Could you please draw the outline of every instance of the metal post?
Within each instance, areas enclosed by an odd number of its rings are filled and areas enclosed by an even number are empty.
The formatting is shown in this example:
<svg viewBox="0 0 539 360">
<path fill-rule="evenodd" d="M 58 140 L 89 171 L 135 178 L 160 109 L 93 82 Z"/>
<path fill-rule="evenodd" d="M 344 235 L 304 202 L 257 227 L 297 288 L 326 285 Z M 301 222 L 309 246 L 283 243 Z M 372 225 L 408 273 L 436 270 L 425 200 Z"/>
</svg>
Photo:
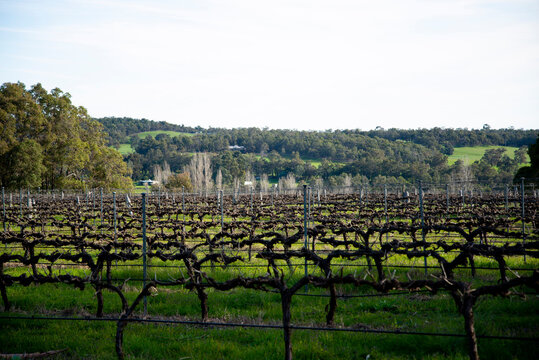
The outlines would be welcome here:
<svg viewBox="0 0 539 360">
<path fill-rule="evenodd" d="M 307 185 L 303 185 L 304 205 L 304 249 L 308 251 L 308 238 L 307 217 Z M 308 272 L 307 257 L 305 257 L 305 276 L 308 276 Z M 308 289 L 308 284 L 306 284 L 305 286 L 305 290 L 307 293 Z"/>
<path fill-rule="evenodd" d="M 250 202 L 251 210 L 251 214 L 253 214 L 253 188 L 251 185 L 250 194 Z"/>
<path fill-rule="evenodd" d="M 224 219 L 223 202 L 223 190 L 220 190 L 220 201 L 221 219 L 221 232 L 225 231 L 224 230 L 224 226 L 223 228 L 224 223 Z"/>
<path fill-rule="evenodd" d="M 96 224 L 95 207 L 95 189 L 93 189 L 92 192 L 92 209 L 93 221 L 94 229 Z"/>
<path fill-rule="evenodd" d="M 114 236 L 114 242 L 116 246 L 117 243 L 117 219 L 116 200 L 116 192 L 113 192 L 113 218 Z M 116 255 L 117 250 L 115 246 L 115 253 Z"/>
<path fill-rule="evenodd" d="M 387 227 L 388 221 L 388 214 L 387 209 L 388 211 L 387 200 L 387 184 L 384 184 L 384 204 L 385 222 Z M 386 242 L 390 241 L 389 240 L 389 233 L 386 233 Z"/>
<path fill-rule="evenodd" d="M 307 221 L 308 226 L 311 226 L 311 187 L 308 187 L 308 223 Z"/>
<path fill-rule="evenodd" d="M 183 241 L 185 234 L 185 196 L 184 191 L 185 189 L 183 185 L 182 188 L 182 214 L 183 218 L 182 225 L 182 241 Z"/>
<path fill-rule="evenodd" d="M 422 183 L 423 182 L 419 181 L 419 194 L 420 212 L 421 220 L 422 238 L 423 242 L 425 242 L 425 238 L 424 219 L 423 196 Z M 425 276 L 427 276 L 427 258 L 425 255 L 424 258 Z M 426 246 L 424 244 L 424 250 L 426 250 Z"/>
<path fill-rule="evenodd" d="M 29 189 L 27 189 L 27 209 L 30 209 L 31 203 L 30 194 Z"/>
<path fill-rule="evenodd" d="M 103 188 L 100 188 L 100 226 L 104 225 L 103 224 Z"/>
<path fill-rule="evenodd" d="M 387 184 L 384 184 L 384 213 L 386 217 L 386 223 L 388 222 L 387 205 Z"/>
<path fill-rule="evenodd" d="M 449 212 L 450 202 L 449 185 L 450 184 L 446 184 L 446 204 L 447 212 Z"/>
<path fill-rule="evenodd" d="M 3 186 L 2 189 L 2 198 L 3 216 L 3 230 L 6 231 L 6 217 L 5 200 L 5 190 Z"/>
<path fill-rule="evenodd" d="M 525 243 L 525 185 L 524 183 L 525 179 L 523 176 L 521 179 L 521 207 L 522 227 L 522 234 L 523 246 Z M 524 252 L 524 261 L 526 264 L 526 255 Z"/>
<path fill-rule="evenodd" d="M 142 239 L 143 245 L 142 249 L 143 261 L 143 287 L 146 287 L 147 271 L 146 246 L 146 193 L 142 193 Z M 147 314 L 147 298 L 148 297 L 144 296 L 144 316 L 148 315 Z"/>
<path fill-rule="evenodd" d="M 23 217 L 22 204 L 22 191 L 23 190 L 19 189 L 19 201 L 20 215 L 21 219 Z"/>
<path fill-rule="evenodd" d="M 506 183 L 504 189 L 505 206 L 505 208 L 506 212 L 508 209 L 508 186 Z"/>
</svg>

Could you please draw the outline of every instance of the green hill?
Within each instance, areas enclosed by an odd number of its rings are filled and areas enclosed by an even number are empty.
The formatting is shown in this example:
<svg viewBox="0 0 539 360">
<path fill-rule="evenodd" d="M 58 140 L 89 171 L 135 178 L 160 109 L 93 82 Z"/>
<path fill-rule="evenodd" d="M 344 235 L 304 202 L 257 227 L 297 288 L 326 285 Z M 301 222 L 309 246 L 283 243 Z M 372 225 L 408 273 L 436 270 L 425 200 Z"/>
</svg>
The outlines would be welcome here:
<svg viewBox="0 0 539 360">
<path fill-rule="evenodd" d="M 171 137 L 186 136 L 194 136 L 194 133 L 189 133 L 176 131 L 162 130 L 156 130 L 154 131 L 147 131 L 134 134 L 130 135 L 132 136 L 136 135 L 138 138 L 143 139 L 149 136 L 155 137 L 161 134 L 166 134 Z M 123 143 L 118 146 L 117 150 L 123 155 L 128 155 L 136 152 L 134 148 L 128 143 Z"/>
</svg>

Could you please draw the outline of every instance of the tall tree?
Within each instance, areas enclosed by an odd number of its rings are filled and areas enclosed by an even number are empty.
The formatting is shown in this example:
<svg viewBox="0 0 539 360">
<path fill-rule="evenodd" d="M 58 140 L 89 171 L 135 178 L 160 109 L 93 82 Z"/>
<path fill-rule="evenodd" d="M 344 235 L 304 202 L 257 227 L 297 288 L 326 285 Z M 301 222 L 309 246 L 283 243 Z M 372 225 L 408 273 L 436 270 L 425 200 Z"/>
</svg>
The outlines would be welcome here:
<svg viewBox="0 0 539 360">
<path fill-rule="evenodd" d="M 26 172 L 21 168 L 27 164 L 35 164 L 43 159 L 41 155 L 35 154 L 42 151 L 37 145 L 43 142 L 47 132 L 47 124 L 39 106 L 27 91 L 23 83 L 5 83 L 0 88 L 0 181 L 2 186 L 9 187 L 29 186 L 41 183 L 42 168 L 40 164 L 36 167 L 36 171 Z M 31 160 L 25 164 L 19 164 L 22 159 Z M 34 142 L 28 142 L 31 138 Z M 32 154 L 36 157 L 27 156 Z"/>
<path fill-rule="evenodd" d="M 83 107 L 76 107 L 71 102 L 70 95 L 56 88 L 49 93 L 40 84 L 36 84 L 28 91 L 22 83 L 5 83 L 0 88 L 0 161 L 1 165 L 0 176 L 1 185 L 13 188 L 23 186 L 49 188 L 58 188 L 62 187 L 81 188 L 88 184 L 92 186 L 97 184 L 103 187 L 131 187 L 130 172 L 117 150 L 107 148 L 102 125 L 91 118 Z"/>
</svg>

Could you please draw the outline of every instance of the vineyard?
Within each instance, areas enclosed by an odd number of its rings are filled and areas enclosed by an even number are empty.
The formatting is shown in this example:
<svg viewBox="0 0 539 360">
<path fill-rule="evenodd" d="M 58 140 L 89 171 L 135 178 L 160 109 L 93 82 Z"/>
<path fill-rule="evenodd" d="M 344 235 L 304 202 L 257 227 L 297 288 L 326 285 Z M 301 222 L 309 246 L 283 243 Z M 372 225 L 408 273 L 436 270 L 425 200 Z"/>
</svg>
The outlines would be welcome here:
<svg viewBox="0 0 539 360">
<path fill-rule="evenodd" d="M 130 348 L 124 345 L 125 330 L 132 324 L 164 323 L 177 326 L 276 329 L 282 332 L 279 357 L 292 360 L 295 332 L 307 331 L 385 334 L 395 337 L 406 335 L 464 338 L 469 359 L 479 359 L 482 340 L 518 342 L 531 359 L 539 355 L 538 343 L 539 237 L 537 226 L 537 199 L 535 190 L 522 188 L 472 194 L 424 184 L 410 193 L 395 189 L 343 189 L 331 192 L 304 187 L 287 193 L 206 194 L 158 193 L 136 195 L 104 194 L 98 190 L 82 194 L 22 192 L 2 195 L 3 229 L 1 233 L 0 286 L 3 308 L 0 324 L 53 320 L 107 321 L 116 323 L 115 350 L 119 360 L 130 356 Z M 354 313 L 341 313 L 349 308 L 345 303 L 362 301 L 367 298 L 381 302 L 390 296 L 418 297 L 426 304 L 440 294 L 448 294 L 461 321 L 460 331 L 447 331 L 441 323 L 435 329 L 418 326 L 368 326 L 358 321 Z M 22 301 L 12 301 L 11 294 L 15 289 L 44 287 L 50 284 L 77 290 L 93 289 L 95 304 L 86 307 L 83 314 L 27 312 Z M 515 298 L 525 303 L 529 312 L 529 321 L 525 330 L 502 324 L 501 332 L 476 331 L 474 308 L 481 298 L 498 297 L 509 303 Z M 235 298 L 242 291 L 271 294 L 279 300 L 280 320 L 238 315 L 214 316 L 211 298 L 221 292 Z M 176 301 L 183 297 L 197 298 L 199 319 L 160 313 L 151 303 Z M 295 322 L 294 304 L 315 296 L 320 307 L 311 309 L 315 315 L 306 321 Z"/>
</svg>

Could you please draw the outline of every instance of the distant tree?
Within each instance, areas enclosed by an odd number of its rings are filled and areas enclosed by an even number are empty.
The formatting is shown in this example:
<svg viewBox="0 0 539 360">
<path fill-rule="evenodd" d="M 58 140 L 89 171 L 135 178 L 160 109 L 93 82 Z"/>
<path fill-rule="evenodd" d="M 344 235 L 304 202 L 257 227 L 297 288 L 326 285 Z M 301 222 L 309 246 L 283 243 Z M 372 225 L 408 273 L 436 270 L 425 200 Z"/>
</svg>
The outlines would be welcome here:
<svg viewBox="0 0 539 360">
<path fill-rule="evenodd" d="M 457 188 L 467 190 L 470 188 L 470 182 L 475 181 L 475 177 L 472 171 L 471 167 L 468 163 L 461 160 L 457 160 L 451 167 L 451 175 L 452 191 L 455 191 Z"/>
<path fill-rule="evenodd" d="M 223 188 L 223 181 L 222 172 L 220 168 L 217 171 L 217 173 L 215 179 L 215 185 L 217 190 L 222 190 Z"/>
<path fill-rule="evenodd" d="M 268 179 L 268 175 L 266 174 L 262 174 L 260 178 L 260 190 L 263 192 L 267 192 L 269 188 L 270 185 Z"/>
<path fill-rule="evenodd" d="M 483 161 L 492 166 L 497 166 L 501 163 L 502 157 L 506 151 L 505 148 L 495 148 L 493 149 L 487 149 L 483 155 L 481 161 Z"/>
<path fill-rule="evenodd" d="M 100 147 L 96 152 L 91 154 L 90 160 L 88 166 L 88 172 L 90 175 L 88 179 L 88 186 L 95 188 L 103 188 L 107 190 L 118 189 L 128 190 L 133 188 L 133 184 L 131 178 L 130 179 L 131 170 L 123 160 L 122 156 L 119 152 L 112 148 L 106 147 Z"/>
<path fill-rule="evenodd" d="M 528 147 L 526 146 L 520 146 L 514 153 L 514 159 L 516 164 L 521 164 L 526 162 L 527 161 L 526 154 L 528 151 Z"/>
<path fill-rule="evenodd" d="M 195 153 L 191 160 L 190 164 L 185 168 L 189 174 L 194 190 L 207 192 L 207 191 L 211 190 L 212 182 L 212 171 L 211 158 L 208 153 Z"/>
<path fill-rule="evenodd" d="M 153 172 L 154 176 L 154 180 L 158 182 L 159 186 L 165 186 L 169 178 L 169 177 L 173 175 L 170 168 L 169 164 L 165 161 L 164 161 L 163 165 L 154 165 L 154 170 Z"/>
<path fill-rule="evenodd" d="M 291 173 L 290 173 L 285 177 L 283 177 L 278 180 L 278 185 L 279 191 L 293 190 L 297 188 L 297 184 L 295 176 Z"/>
<path fill-rule="evenodd" d="M 253 188 L 256 188 L 256 179 L 254 175 L 255 174 L 252 174 L 250 170 L 246 170 L 245 175 L 245 182 L 246 182 L 250 183 Z"/>
<path fill-rule="evenodd" d="M 178 190 L 183 188 L 186 191 L 191 191 L 193 188 L 190 178 L 188 173 L 178 173 L 180 174 L 175 174 L 170 176 L 166 184 L 166 188 L 172 190 Z"/>
</svg>

